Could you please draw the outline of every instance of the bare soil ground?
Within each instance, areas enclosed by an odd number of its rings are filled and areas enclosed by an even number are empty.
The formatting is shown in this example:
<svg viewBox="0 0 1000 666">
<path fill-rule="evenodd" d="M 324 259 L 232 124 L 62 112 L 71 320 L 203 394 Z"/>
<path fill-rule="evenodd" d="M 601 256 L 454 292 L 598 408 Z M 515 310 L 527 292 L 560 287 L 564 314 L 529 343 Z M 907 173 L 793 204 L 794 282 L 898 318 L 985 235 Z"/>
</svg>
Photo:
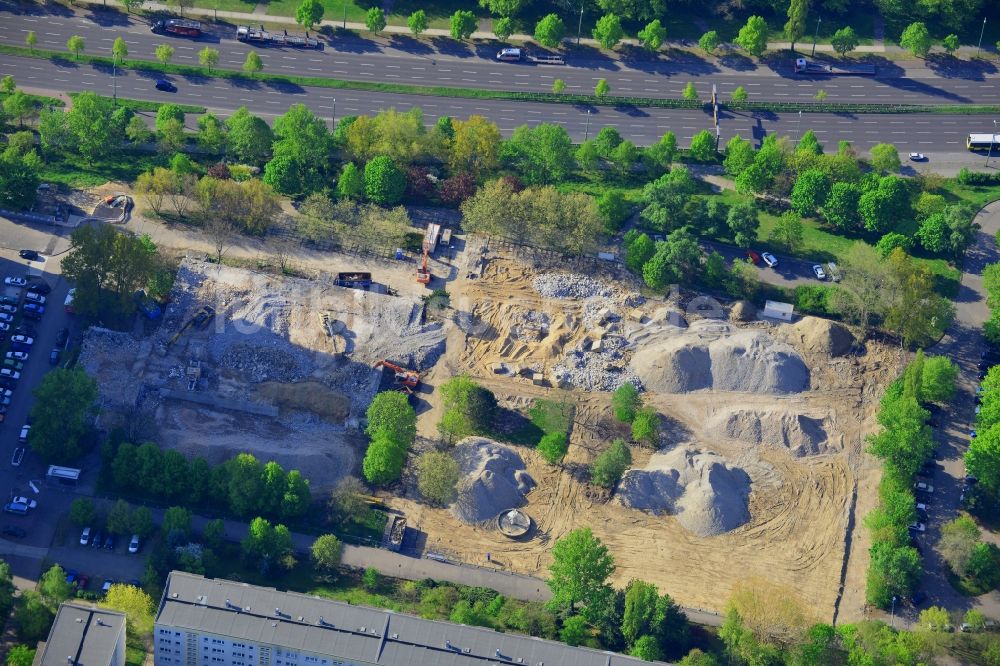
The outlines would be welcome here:
<svg viewBox="0 0 1000 666">
<path fill-rule="evenodd" d="M 749 521 L 727 533 L 699 538 L 670 515 L 658 516 L 624 507 L 606 492 L 587 483 L 586 465 L 615 438 L 628 433 L 610 418 L 610 393 L 568 387 L 550 370 L 570 357 L 580 360 L 581 343 L 615 334 L 637 342 L 602 360 L 601 370 L 614 375 L 629 363 L 637 346 L 661 340 L 663 334 L 638 335 L 635 329 L 649 321 L 672 321 L 666 313 L 680 304 L 655 300 L 630 308 L 616 295 L 603 301 L 619 310 L 616 325 L 589 316 L 587 300 L 544 298 L 530 286 L 536 274 L 553 270 L 503 256 L 480 261 L 478 253 L 469 252 L 469 262 L 450 288 L 457 325 L 449 330 L 446 352 L 426 380 L 433 385 L 466 371 L 495 392 L 505 407 L 526 407 L 535 398 L 570 400 L 576 408 L 569 452 L 561 468 L 548 465 L 531 449 L 517 448 L 537 486 L 527 496 L 526 510 L 537 526 L 529 541 L 511 541 L 492 528 L 462 523 L 449 510 L 432 508 L 413 498 L 390 498 L 389 503 L 407 513 L 409 523 L 427 534 L 427 550 L 445 553 L 456 559 L 483 565 L 488 551 L 493 565 L 517 572 L 544 575 L 552 540 L 577 527 L 589 526 L 611 549 L 618 567 L 614 582 L 620 586 L 637 577 L 654 582 L 686 606 L 720 611 L 734 584 L 752 576 L 795 590 L 828 621 L 838 607 L 841 620 L 857 619 L 863 613 L 863 580 L 868 551 L 858 518 L 873 501 L 878 468 L 863 451 L 863 438 L 872 428 L 877 395 L 899 368 L 897 352 L 874 343 L 835 358 L 814 343 L 798 344 L 797 335 L 779 335 L 772 323 L 754 322 L 743 327 L 788 340 L 810 371 L 807 389 L 782 395 L 709 390 L 671 394 L 643 394 L 663 417 L 662 451 L 684 446 L 718 455 L 750 475 Z M 720 426 L 735 412 L 761 414 L 759 440 L 720 436 Z M 441 411 L 434 394 L 419 423 L 420 432 L 432 437 Z M 644 468 L 654 451 L 633 446 L 633 469 Z M 852 545 L 841 598 L 841 579 L 847 542 Z M 534 384 L 527 369 L 545 375 L 545 385 Z"/>
</svg>

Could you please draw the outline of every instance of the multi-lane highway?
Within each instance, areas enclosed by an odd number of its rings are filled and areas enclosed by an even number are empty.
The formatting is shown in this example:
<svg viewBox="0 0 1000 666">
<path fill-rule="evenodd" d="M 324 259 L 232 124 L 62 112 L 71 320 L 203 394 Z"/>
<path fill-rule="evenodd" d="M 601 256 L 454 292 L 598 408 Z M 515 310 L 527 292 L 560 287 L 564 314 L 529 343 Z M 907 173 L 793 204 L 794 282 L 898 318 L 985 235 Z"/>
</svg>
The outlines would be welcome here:
<svg viewBox="0 0 1000 666">
<path fill-rule="evenodd" d="M 203 77 L 168 76 L 178 87 L 176 94 L 154 90 L 155 73 L 120 70 L 116 78 L 118 96 L 201 105 L 226 114 L 245 104 L 252 112 L 268 117 L 283 113 L 292 103 L 305 103 L 321 117 L 330 118 L 336 112 L 337 118 L 349 114 L 369 114 L 392 107 L 402 111 L 417 105 L 423 109 L 428 124 L 445 115 L 461 118 L 476 114 L 488 117 L 508 134 L 518 125 L 551 122 L 564 126 L 575 141 L 594 136 L 603 126 L 613 126 L 636 144 L 647 145 L 659 139 L 667 130 L 675 132 L 682 146 L 687 144 L 693 134 L 712 127 L 712 116 L 702 111 L 535 103 L 448 98 L 306 87 L 262 81 L 258 83 Z M 720 121 L 722 142 L 736 134 L 759 141 L 767 134 L 778 133 L 795 138 L 812 128 L 823 143 L 833 148 L 839 140 L 849 140 L 861 151 L 881 142 L 893 142 L 901 152 L 917 151 L 930 154 L 933 160 L 945 154 L 973 160 L 982 159 L 968 154 L 964 148 L 965 135 L 987 126 L 980 116 L 917 115 L 779 114 L 767 112 L 758 114 L 724 113 Z M 20 85 L 37 91 L 92 91 L 110 96 L 114 84 L 109 67 L 5 56 L 0 61 L 0 75 L 12 74 Z"/>
<path fill-rule="evenodd" d="M 463 43 L 448 39 L 417 40 L 398 36 L 377 41 L 339 32 L 331 38 L 321 37 L 325 48 L 317 51 L 257 48 L 268 72 L 359 80 L 524 91 L 549 91 L 556 77 L 566 81 L 568 92 L 590 94 L 599 79 L 607 79 L 615 95 L 679 98 L 688 81 L 695 83 L 703 100 L 707 98 L 714 83 L 725 100 L 737 86 L 744 86 L 752 99 L 775 101 L 811 101 L 820 88 L 831 102 L 947 104 L 974 103 L 1000 103 L 1000 76 L 991 61 L 960 62 L 949 60 L 900 63 L 885 59 L 878 64 L 877 77 L 804 77 L 793 73 L 791 56 L 775 56 L 771 64 L 757 64 L 742 55 L 712 61 L 693 54 L 652 59 L 646 56 L 613 58 L 592 48 L 569 54 L 566 67 L 495 62 L 496 43 Z M 198 51 L 208 45 L 220 50 L 220 66 L 239 70 L 252 47 L 235 41 L 232 28 L 220 28 L 195 40 L 152 34 L 145 19 L 113 13 L 73 14 L 61 8 L 31 6 L 27 8 L 0 7 L 0 43 L 23 45 L 27 31 L 35 31 L 39 47 L 63 51 L 68 37 L 78 34 L 86 39 L 86 53 L 108 55 L 115 37 L 123 37 L 129 45 L 130 56 L 154 61 L 156 44 L 166 43 L 174 47 L 173 63 L 198 64 Z"/>
</svg>

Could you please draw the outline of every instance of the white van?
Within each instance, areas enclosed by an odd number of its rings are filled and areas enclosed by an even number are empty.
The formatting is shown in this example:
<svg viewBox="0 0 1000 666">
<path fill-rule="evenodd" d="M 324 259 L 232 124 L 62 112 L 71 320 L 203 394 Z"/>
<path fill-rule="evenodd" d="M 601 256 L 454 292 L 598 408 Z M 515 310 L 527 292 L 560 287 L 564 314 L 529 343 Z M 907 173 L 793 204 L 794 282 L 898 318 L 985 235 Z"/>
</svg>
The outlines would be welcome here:
<svg viewBox="0 0 1000 666">
<path fill-rule="evenodd" d="M 503 48 L 498 52 L 496 57 L 498 61 L 517 62 L 522 60 L 523 54 L 521 48 Z"/>
</svg>

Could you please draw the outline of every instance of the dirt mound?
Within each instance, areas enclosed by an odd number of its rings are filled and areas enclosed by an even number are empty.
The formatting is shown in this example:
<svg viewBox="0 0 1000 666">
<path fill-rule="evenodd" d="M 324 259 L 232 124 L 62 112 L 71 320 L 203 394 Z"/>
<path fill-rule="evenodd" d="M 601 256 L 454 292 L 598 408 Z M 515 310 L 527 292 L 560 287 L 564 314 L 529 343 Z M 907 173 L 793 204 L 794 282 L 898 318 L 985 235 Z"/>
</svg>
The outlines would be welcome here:
<svg viewBox="0 0 1000 666">
<path fill-rule="evenodd" d="M 266 382 L 257 386 L 257 393 L 282 409 L 311 412 L 331 422 L 342 424 L 350 414 L 351 402 L 345 395 L 318 382 L 309 381 L 293 383 Z"/>
<path fill-rule="evenodd" d="M 855 341 L 854 337 L 848 329 L 837 323 L 816 317 L 806 316 L 792 326 L 784 326 L 779 329 L 777 336 L 804 352 L 829 355 L 834 357 L 846 354 L 851 348 Z"/>
<path fill-rule="evenodd" d="M 756 307 L 748 301 L 744 300 L 738 300 L 732 307 L 730 313 L 731 318 L 736 321 L 751 321 L 756 317 L 757 311 Z"/>
<path fill-rule="evenodd" d="M 523 460 L 513 449 L 485 438 L 469 437 L 459 442 L 455 449 L 455 456 L 459 463 L 463 476 L 458 485 L 458 498 L 450 507 L 455 516 L 466 523 L 480 523 L 494 519 L 504 510 L 519 507 L 525 504 L 525 496 L 535 485 L 531 477 L 527 474 Z"/>
<path fill-rule="evenodd" d="M 730 334 L 724 329 L 717 329 L 715 339 L 708 339 L 700 327 L 691 326 L 690 333 L 679 335 L 639 349 L 632 358 L 631 366 L 648 390 L 661 393 L 677 393 L 709 389 L 724 391 L 778 394 L 799 392 L 809 387 L 809 372 L 800 356 L 793 348 L 759 331 L 740 331 Z"/>
<path fill-rule="evenodd" d="M 628 470 L 619 485 L 616 497 L 624 506 L 656 514 L 667 513 L 675 515 L 679 523 L 695 535 L 703 537 L 721 534 L 737 528 L 749 520 L 748 500 L 751 487 L 751 478 L 743 469 L 728 466 L 721 456 L 689 449 L 680 448 L 669 452 L 654 454 L 645 468 Z"/>
<path fill-rule="evenodd" d="M 705 433 L 711 437 L 730 439 L 753 445 L 763 445 L 788 449 L 797 456 L 824 453 L 828 448 L 828 437 L 826 429 L 826 420 L 782 411 L 736 409 L 731 411 L 721 411 L 708 422 Z"/>
</svg>

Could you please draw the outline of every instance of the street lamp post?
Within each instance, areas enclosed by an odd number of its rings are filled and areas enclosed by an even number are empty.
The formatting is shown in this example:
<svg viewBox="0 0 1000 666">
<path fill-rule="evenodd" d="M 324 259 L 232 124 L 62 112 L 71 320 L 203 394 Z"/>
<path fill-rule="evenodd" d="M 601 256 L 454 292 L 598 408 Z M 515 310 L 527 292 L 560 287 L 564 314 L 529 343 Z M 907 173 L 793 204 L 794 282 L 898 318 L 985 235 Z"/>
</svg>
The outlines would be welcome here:
<svg viewBox="0 0 1000 666">
<path fill-rule="evenodd" d="M 891 625 L 894 629 L 894 608 L 897 601 L 898 597 L 894 595 L 892 598 L 891 620 Z"/>
<path fill-rule="evenodd" d="M 332 103 L 331 126 L 331 132 L 335 131 L 336 127 L 336 99 L 332 97 Z"/>
<path fill-rule="evenodd" d="M 580 14 L 578 24 L 578 32 L 577 36 L 576 45 L 579 46 L 581 37 L 582 27 L 582 20 L 584 12 L 585 5 L 581 2 L 580 10 Z"/>
<path fill-rule="evenodd" d="M 814 42 L 812 48 L 812 57 L 815 57 L 817 43 L 818 37 L 818 32 L 820 28 L 821 21 L 821 17 L 822 16 L 818 17 L 816 30 L 814 34 Z"/>
<path fill-rule="evenodd" d="M 116 106 L 117 100 L 117 96 L 116 73 L 116 64 L 117 63 L 113 62 L 113 106 Z"/>
<path fill-rule="evenodd" d="M 592 111 L 589 108 L 587 111 L 586 123 L 585 136 L 585 143 L 589 138 L 589 122 Z"/>
<path fill-rule="evenodd" d="M 997 121 L 993 119 L 994 125 L 994 132 L 991 137 L 991 141 L 988 147 L 988 151 L 985 166 L 988 167 L 990 156 L 991 158 L 993 144 L 996 143 L 997 137 Z"/>
<path fill-rule="evenodd" d="M 981 46 L 987 20 L 985 16 L 982 24 L 981 33 L 977 49 L 977 58 L 981 57 L 980 56 L 981 50 Z"/>
</svg>

